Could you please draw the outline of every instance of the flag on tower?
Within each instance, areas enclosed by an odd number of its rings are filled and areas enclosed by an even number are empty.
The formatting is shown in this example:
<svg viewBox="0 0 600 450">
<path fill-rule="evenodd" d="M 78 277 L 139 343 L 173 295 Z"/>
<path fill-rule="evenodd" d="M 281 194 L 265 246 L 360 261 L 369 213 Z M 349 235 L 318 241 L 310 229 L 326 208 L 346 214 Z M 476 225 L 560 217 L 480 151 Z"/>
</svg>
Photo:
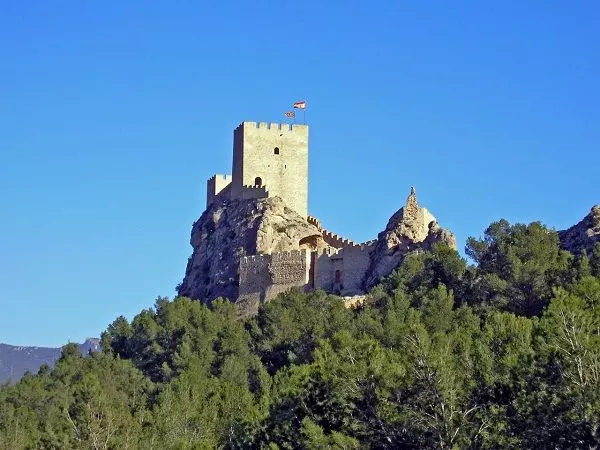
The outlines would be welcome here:
<svg viewBox="0 0 600 450">
<path fill-rule="evenodd" d="M 293 108 L 301 109 L 305 109 L 306 107 L 306 101 L 302 100 L 303 101 L 298 101 L 293 104 Z"/>
<path fill-rule="evenodd" d="M 288 118 L 295 118 L 295 112 L 293 111 L 289 111 L 285 113 L 285 116 Z"/>
</svg>

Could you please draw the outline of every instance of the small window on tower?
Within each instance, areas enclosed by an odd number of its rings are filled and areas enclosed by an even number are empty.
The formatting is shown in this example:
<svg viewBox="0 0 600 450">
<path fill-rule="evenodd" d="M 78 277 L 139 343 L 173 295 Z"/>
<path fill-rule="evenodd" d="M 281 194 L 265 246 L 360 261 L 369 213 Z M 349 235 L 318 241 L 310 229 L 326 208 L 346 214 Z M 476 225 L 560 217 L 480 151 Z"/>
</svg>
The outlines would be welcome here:
<svg viewBox="0 0 600 450">
<path fill-rule="evenodd" d="M 262 186 L 262 179 L 260 177 L 256 177 L 255 180 L 254 185 L 259 187 Z"/>
<path fill-rule="evenodd" d="M 277 147 L 274 148 L 274 153 L 275 155 L 279 155 L 280 153 L 280 149 Z"/>
</svg>

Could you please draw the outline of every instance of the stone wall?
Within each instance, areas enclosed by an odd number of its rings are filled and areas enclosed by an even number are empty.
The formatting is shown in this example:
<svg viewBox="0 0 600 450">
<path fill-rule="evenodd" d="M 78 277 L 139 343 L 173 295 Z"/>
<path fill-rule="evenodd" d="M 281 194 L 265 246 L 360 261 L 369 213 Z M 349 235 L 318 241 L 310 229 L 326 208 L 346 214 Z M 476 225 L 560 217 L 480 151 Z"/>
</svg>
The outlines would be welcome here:
<svg viewBox="0 0 600 450">
<path fill-rule="evenodd" d="M 238 302 L 247 302 L 259 304 L 265 302 L 266 289 L 271 283 L 271 278 L 269 270 L 269 265 L 271 261 L 271 255 L 255 255 L 251 256 L 240 258 L 239 269 L 239 291 Z"/>
<path fill-rule="evenodd" d="M 239 266 L 239 294 L 237 302 L 242 308 L 244 314 L 253 313 L 257 310 L 259 305 L 292 288 L 306 286 L 309 282 L 310 260 L 310 253 L 304 250 L 296 250 L 288 252 L 275 253 L 268 255 L 256 255 L 241 258 Z"/>
<path fill-rule="evenodd" d="M 375 242 L 371 241 L 366 244 L 350 244 L 338 249 L 331 248 L 315 256 L 314 279 L 314 287 L 317 289 L 322 289 L 329 292 L 336 292 L 342 295 L 355 295 L 363 293 L 363 281 L 371 263 L 370 255 L 375 247 Z M 337 271 L 339 271 L 339 275 L 335 276 Z"/>
<path fill-rule="evenodd" d="M 271 123 L 244 122 L 234 130 L 233 176 L 232 185 L 232 198 L 242 198 L 244 186 L 253 186 L 259 184 L 256 179 L 260 179 L 260 185 L 266 187 L 270 196 L 278 196 L 282 198 L 287 206 L 306 219 L 308 207 L 308 126 Z"/>
<path fill-rule="evenodd" d="M 232 176 L 223 174 L 216 174 L 207 180 L 206 201 L 206 209 L 217 199 L 222 197 L 226 197 L 230 195 L 230 185 L 232 181 Z"/>
</svg>

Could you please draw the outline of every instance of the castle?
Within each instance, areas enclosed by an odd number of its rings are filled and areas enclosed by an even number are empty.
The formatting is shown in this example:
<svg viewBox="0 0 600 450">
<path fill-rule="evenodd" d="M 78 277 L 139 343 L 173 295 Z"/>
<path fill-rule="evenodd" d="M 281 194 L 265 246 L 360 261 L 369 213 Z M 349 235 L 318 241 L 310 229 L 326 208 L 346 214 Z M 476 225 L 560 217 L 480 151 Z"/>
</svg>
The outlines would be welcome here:
<svg viewBox="0 0 600 450">
<path fill-rule="evenodd" d="M 396 212 L 378 239 L 362 243 L 356 243 L 323 228 L 319 220 L 308 215 L 308 147 L 309 129 L 308 125 L 244 122 L 234 130 L 232 174 L 216 174 L 207 181 L 206 211 L 194 225 L 192 236 L 193 255 L 188 262 L 185 278 L 178 289 L 179 294 L 208 301 L 222 295 L 242 305 L 251 313 L 262 303 L 291 288 L 298 287 L 308 290 L 319 289 L 345 296 L 360 296 L 373 283 L 393 270 L 407 252 L 417 250 L 447 236 L 441 236 L 433 216 L 425 209 L 418 206 L 413 189 L 405 206 Z"/>
</svg>

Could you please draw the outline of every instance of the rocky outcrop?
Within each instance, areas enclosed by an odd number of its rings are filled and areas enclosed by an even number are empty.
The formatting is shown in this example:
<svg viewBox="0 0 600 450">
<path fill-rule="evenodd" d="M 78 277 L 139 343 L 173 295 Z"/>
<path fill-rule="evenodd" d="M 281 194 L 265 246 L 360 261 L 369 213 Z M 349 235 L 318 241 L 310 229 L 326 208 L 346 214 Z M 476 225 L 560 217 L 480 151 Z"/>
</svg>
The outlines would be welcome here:
<svg viewBox="0 0 600 450">
<path fill-rule="evenodd" d="M 435 218 L 428 210 L 418 205 L 414 188 L 413 188 L 404 206 L 391 217 L 384 231 L 379 233 L 376 246 L 371 255 L 371 266 L 365 279 L 365 287 L 370 288 L 400 265 L 405 256 L 410 252 L 430 249 L 434 243 L 444 242 L 456 250 L 456 239 L 450 231 L 440 228 Z"/>
<path fill-rule="evenodd" d="M 358 250 L 360 246 L 323 229 L 316 218 L 303 218 L 285 205 L 283 200 L 278 197 L 242 200 L 223 200 L 211 204 L 193 226 L 191 240 L 193 253 L 188 262 L 184 279 L 178 289 L 178 294 L 209 303 L 220 296 L 239 303 L 240 310 L 255 311 L 258 307 L 257 299 L 265 301 L 291 285 L 308 288 L 328 286 L 327 277 L 333 277 L 336 269 L 345 280 L 346 289 L 354 279 L 356 291 L 363 292 L 396 269 L 409 252 L 429 250 L 436 242 L 444 242 L 456 249 L 456 243 L 453 234 L 439 227 L 434 216 L 417 203 L 415 192 L 413 188 L 405 205 L 391 217 L 384 231 L 380 233 L 376 242 Z M 323 258 L 316 269 L 314 255 L 311 264 L 304 264 L 302 272 L 308 274 L 308 285 L 304 276 L 298 276 L 291 282 L 279 283 L 271 276 L 277 265 L 267 258 L 244 259 L 245 256 L 268 255 L 305 249 L 318 255 L 333 255 L 329 265 L 325 261 L 329 256 Z M 252 298 L 251 307 L 244 306 L 244 298 Z M 315 271 L 319 276 L 320 284 L 315 284 Z M 297 275 L 300 266 L 289 269 Z M 306 262 L 301 257 L 297 263 Z"/>
<path fill-rule="evenodd" d="M 285 205 L 278 196 L 262 199 L 240 200 L 228 200 L 212 204 L 193 225 L 191 240 L 193 253 L 188 261 L 185 277 L 178 289 L 178 294 L 208 302 L 223 296 L 234 301 L 238 296 L 238 266 L 241 257 L 258 254 L 268 254 L 299 249 L 303 245 L 318 247 L 324 247 L 320 230 Z"/>
<path fill-rule="evenodd" d="M 590 212 L 582 221 L 566 230 L 559 231 L 559 236 L 562 247 L 567 250 L 575 254 L 585 251 L 590 255 L 595 244 L 600 241 L 600 205 L 594 205 Z"/>
</svg>

